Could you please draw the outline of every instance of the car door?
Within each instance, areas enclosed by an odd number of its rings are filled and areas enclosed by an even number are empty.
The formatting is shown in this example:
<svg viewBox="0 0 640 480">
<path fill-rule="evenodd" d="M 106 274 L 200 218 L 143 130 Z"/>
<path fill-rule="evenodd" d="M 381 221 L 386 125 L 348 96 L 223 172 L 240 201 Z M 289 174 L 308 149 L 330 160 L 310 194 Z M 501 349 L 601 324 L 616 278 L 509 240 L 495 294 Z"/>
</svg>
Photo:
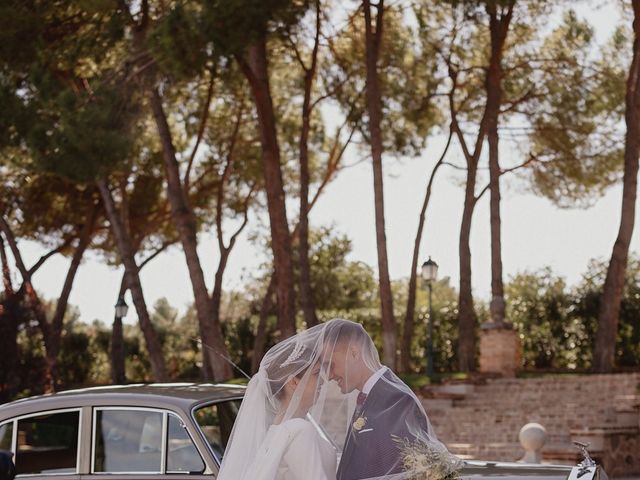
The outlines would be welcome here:
<svg viewBox="0 0 640 480">
<path fill-rule="evenodd" d="M 82 480 L 151 479 L 213 479 L 212 470 L 196 447 L 182 419 L 174 412 L 155 408 L 129 407 L 94 407 L 93 412 L 89 473 L 81 476 Z"/>
<path fill-rule="evenodd" d="M 39 412 L 17 417 L 4 421 L 0 426 L 0 449 L 11 451 L 14 455 L 13 459 L 16 467 L 17 479 L 79 480 L 81 424 L 82 411 L 78 408 L 73 408 Z"/>
</svg>

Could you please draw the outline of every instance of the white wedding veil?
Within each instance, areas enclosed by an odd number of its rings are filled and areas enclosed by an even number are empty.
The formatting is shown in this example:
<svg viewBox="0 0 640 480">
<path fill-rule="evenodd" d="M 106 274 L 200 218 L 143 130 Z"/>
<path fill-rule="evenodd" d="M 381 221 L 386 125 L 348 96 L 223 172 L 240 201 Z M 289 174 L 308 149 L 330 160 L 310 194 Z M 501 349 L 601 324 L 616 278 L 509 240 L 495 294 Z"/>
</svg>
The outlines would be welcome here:
<svg viewBox="0 0 640 480">
<path fill-rule="evenodd" d="M 371 338 L 360 324 L 342 319 L 334 319 L 306 330 L 277 344 L 266 353 L 257 374 L 250 380 L 217 477 L 221 480 L 275 480 L 281 460 L 288 446 L 286 442 L 276 441 L 268 435 L 271 428 L 295 420 L 314 427 L 319 441 L 326 443 L 339 461 L 338 471 L 327 476 L 327 480 L 356 480 L 380 478 L 399 480 L 437 468 L 444 480 L 461 465 L 437 439 L 422 404 L 413 392 L 389 369 L 381 365 L 378 353 Z"/>
</svg>

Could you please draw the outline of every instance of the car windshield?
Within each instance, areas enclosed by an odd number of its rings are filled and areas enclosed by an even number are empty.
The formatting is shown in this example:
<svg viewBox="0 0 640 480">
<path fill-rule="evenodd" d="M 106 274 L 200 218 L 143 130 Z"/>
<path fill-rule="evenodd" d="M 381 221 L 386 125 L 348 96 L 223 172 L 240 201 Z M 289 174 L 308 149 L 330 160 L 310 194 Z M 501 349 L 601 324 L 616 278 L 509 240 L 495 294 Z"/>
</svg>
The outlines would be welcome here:
<svg viewBox="0 0 640 480">
<path fill-rule="evenodd" d="M 195 419 L 207 440 L 218 461 L 222 459 L 241 403 L 241 398 L 207 405 L 197 408 L 194 412 Z"/>
</svg>

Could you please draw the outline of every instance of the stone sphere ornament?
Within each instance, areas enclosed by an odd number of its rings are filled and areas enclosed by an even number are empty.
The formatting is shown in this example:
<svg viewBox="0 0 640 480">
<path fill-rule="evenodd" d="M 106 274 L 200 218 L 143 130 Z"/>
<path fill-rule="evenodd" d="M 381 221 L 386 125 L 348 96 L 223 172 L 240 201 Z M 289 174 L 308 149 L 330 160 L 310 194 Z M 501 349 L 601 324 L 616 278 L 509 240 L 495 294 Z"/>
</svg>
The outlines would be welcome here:
<svg viewBox="0 0 640 480">
<path fill-rule="evenodd" d="M 547 431 L 543 426 L 537 423 L 528 423 L 522 427 L 519 433 L 519 440 L 525 451 L 525 456 L 519 461 L 525 463 L 531 463 L 540 464 L 542 461 L 542 450 L 547 438 Z"/>
</svg>

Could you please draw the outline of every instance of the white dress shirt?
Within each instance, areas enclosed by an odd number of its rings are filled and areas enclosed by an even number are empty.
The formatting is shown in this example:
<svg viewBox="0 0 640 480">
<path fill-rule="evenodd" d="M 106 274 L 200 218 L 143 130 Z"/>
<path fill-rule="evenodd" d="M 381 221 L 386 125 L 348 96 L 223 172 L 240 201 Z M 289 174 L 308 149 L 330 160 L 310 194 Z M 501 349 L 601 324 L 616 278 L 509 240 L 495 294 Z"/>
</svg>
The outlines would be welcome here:
<svg viewBox="0 0 640 480">
<path fill-rule="evenodd" d="M 368 395 L 373 387 L 382 376 L 386 372 L 387 368 L 386 366 L 382 366 L 382 367 L 372 374 L 369 378 L 365 383 L 362 390 L 362 394 Z"/>
</svg>

